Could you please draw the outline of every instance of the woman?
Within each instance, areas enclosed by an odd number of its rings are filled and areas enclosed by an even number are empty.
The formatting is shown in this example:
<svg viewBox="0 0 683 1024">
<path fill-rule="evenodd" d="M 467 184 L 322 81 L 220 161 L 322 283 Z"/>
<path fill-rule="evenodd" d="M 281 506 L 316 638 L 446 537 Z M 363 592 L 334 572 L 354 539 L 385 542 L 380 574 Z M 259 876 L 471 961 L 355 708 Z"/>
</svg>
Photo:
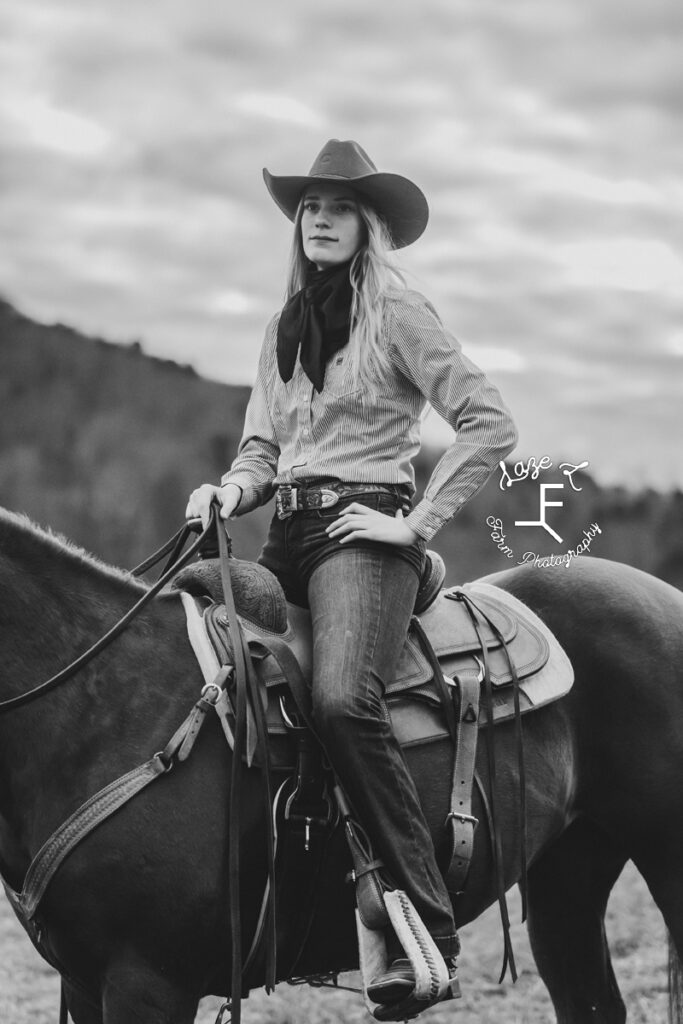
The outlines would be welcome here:
<svg viewBox="0 0 683 1024">
<path fill-rule="evenodd" d="M 191 494 L 186 515 L 207 521 L 210 502 L 217 495 L 225 518 L 246 513 L 276 495 L 276 514 L 259 561 L 279 576 L 289 600 L 311 608 L 313 635 L 313 703 L 315 723 L 338 777 L 397 886 L 406 890 L 446 960 L 459 952 L 452 910 L 412 779 L 381 708 L 384 688 L 394 674 L 415 601 L 427 542 L 481 487 L 516 442 L 515 428 L 498 392 L 465 356 L 422 295 L 407 291 L 388 254 L 415 241 L 426 228 L 429 207 L 417 185 L 396 174 L 380 173 L 357 142 L 330 140 L 305 177 L 263 175 L 272 198 L 295 225 L 286 303 L 268 326 L 238 454 L 219 487 L 206 483 Z M 422 499 L 412 508 L 415 489 L 412 461 L 419 449 L 419 423 L 427 401 L 456 429 L 456 439 L 435 468 Z M 376 1002 L 392 1002 L 410 993 L 415 982 L 399 947 L 390 948 L 391 966 L 367 991 Z"/>
</svg>

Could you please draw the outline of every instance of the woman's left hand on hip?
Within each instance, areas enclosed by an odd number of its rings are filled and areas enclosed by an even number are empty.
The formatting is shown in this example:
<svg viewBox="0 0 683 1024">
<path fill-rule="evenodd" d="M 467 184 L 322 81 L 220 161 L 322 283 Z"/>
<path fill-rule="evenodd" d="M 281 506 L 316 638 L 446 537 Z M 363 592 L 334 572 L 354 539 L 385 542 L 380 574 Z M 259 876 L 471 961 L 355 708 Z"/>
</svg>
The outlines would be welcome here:
<svg viewBox="0 0 683 1024">
<path fill-rule="evenodd" d="M 354 540 L 365 540 L 383 542 L 399 546 L 409 546 L 416 542 L 418 535 L 406 524 L 401 509 L 397 510 L 394 517 L 354 502 L 325 530 L 331 538 L 337 538 L 341 544 Z"/>
</svg>

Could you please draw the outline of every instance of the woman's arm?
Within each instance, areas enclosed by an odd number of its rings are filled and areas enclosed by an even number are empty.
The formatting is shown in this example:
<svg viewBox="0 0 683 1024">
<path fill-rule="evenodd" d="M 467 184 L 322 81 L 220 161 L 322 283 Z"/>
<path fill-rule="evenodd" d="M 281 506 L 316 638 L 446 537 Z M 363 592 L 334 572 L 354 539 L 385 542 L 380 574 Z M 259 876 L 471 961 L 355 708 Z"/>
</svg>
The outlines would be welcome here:
<svg viewBox="0 0 683 1024">
<path fill-rule="evenodd" d="M 271 409 L 275 363 L 275 345 L 277 316 L 268 325 L 260 355 L 256 380 L 247 407 L 243 432 L 237 455 L 228 471 L 221 477 L 221 488 L 230 483 L 241 488 L 241 497 L 234 511 L 235 515 L 242 515 L 267 502 L 273 494 L 273 481 L 276 475 L 280 449 Z"/>
<path fill-rule="evenodd" d="M 402 374 L 409 379 L 456 432 L 455 440 L 438 462 L 426 487 L 424 496 L 404 522 L 427 541 L 483 487 L 500 461 L 512 450 L 517 442 L 517 431 L 511 416 L 498 391 L 481 370 L 463 354 L 459 343 L 443 326 L 437 314 L 422 296 L 395 301 L 388 320 L 389 344 L 393 359 Z"/>
<path fill-rule="evenodd" d="M 268 325 L 259 360 L 256 379 L 247 407 L 242 438 L 230 470 L 223 475 L 220 487 L 212 484 L 204 484 L 191 493 L 185 517 L 201 517 L 203 521 L 208 519 L 208 508 L 215 495 L 222 504 L 222 516 L 242 515 L 267 502 L 272 495 L 280 450 L 270 407 L 272 395 L 272 372 L 274 365 L 277 316 Z"/>
</svg>

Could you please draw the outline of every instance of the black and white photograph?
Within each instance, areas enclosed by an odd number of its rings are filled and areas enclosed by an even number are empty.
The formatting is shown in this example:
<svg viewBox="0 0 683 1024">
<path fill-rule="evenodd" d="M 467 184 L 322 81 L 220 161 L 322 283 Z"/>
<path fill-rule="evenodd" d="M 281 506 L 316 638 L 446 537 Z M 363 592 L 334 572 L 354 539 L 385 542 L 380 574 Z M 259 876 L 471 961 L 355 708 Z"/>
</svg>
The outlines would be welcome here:
<svg viewBox="0 0 683 1024">
<path fill-rule="evenodd" d="M 414 1020 L 443 1024 L 683 1024 L 683 9 L 672 0 L 362 0 L 219 3 L 214 0 L 0 0 L 0 1022 L 8 1024 L 348 1024 Z"/>
</svg>

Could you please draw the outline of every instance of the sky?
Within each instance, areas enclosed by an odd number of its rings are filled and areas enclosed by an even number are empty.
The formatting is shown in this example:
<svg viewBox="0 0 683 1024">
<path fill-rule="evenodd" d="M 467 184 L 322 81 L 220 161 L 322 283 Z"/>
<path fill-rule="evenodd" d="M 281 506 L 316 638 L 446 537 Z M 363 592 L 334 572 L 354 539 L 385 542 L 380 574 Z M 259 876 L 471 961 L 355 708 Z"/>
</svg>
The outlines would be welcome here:
<svg viewBox="0 0 683 1024">
<path fill-rule="evenodd" d="M 0 0 L 0 294 L 36 320 L 65 323 L 116 342 L 140 341 L 146 352 L 192 365 L 203 375 L 231 383 L 252 383 L 265 323 L 281 303 L 291 226 L 267 195 L 260 173 L 304 174 L 328 138 L 356 138 L 381 170 L 403 173 L 419 184 L 431 203 L 430 223 L 422 239 L 399 255 L 411 286 L 427 295 L 468 354 L 496 382 L 520 429 L 517 458 L 588 461 L 596 480 L 632 487 L 683 487 L 683 7 L 678 0 L 349 0 L 340 5 L 308 0 L 192 0 Z M 426 440 L 446 439 L 433 413 L 425 427 Z"/>
</svg>

